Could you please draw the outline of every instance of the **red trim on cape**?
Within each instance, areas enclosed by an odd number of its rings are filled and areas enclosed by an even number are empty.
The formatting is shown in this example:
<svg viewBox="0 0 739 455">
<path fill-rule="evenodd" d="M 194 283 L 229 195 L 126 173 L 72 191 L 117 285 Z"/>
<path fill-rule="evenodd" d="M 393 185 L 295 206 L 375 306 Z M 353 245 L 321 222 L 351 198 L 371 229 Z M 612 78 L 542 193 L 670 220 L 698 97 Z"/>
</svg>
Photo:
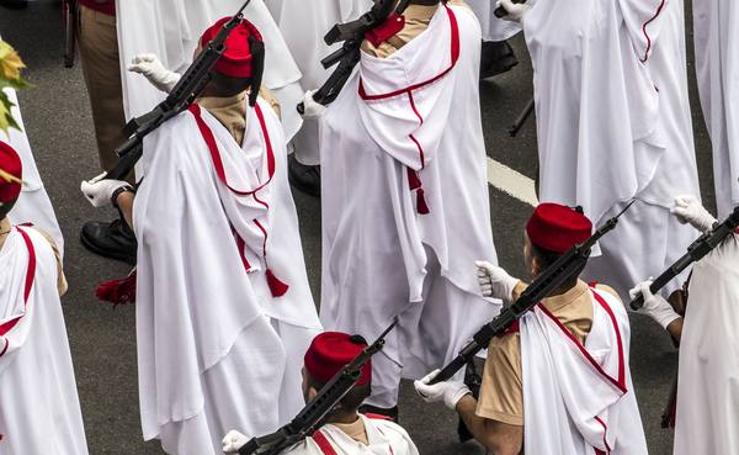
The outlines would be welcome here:
<svg viewBox="0 0 739 455">
<path fill-rule="evenodd" d="M 600 417 L 596 416 L 593 418 L 599 423 L 600 423 L 603 428 L 604 431 L 603 436 L 603 441 L 604 445 L 606 448 L 606 453 L 601 450 L 596 448 L 595 451 L 596 451 L 596 455 L 600 454 L 605 455 L 609 454 L 612 450 L 609 445 L 607 441 L 607 436 L 608 426 Z"/>
<path fill-rule="evenodd" d="M 405 93 L 409 93 L 437 81 L 446 75 L 455 67 L 459 57 L 460 51 L 460 42 L 458 25 L 455 14 L 448 6 L 444 5 L 448 15 L 451 27 L 451 63 L 449 67 L 439 74 L 425 81 L 414 84 L 408 87 L 381 94 L 373 94 L 371 95 L 367 93 L 360 74 L 359 87 L 358 92 L 361 98 L 366 101 L 372 101 L 394 97 Z"/>
<path fill-rule="evenodd" d="M 24 284 L 24 312 L 28 304 L 28 299 L 33 286 L 36 272 L 37 261 L 35 249 L 29 236 L 24 230 L 17 226 L 15 228 L 21 235 L 27 248 L 29 256 L 26 274 Z M 24 315 L 21 315 L 0 325 L 0 336 L 4 336 L 17 325 Z M 5 338 L 5 345 L 0 355 L 1 358 L 7 351 L 9 347 L 9 340 Z"/>
<path fill-rule="evenodd" d="M 233 188 L 228 182 L 226 177 L 222 159 L 214 136 L 212 131 L 202 118 L 201 108 L 197 103 L 193 103 L 188 109 L 194 117 L 203 138 L 210 152 L 213 164 L 219 179 L 229 190 L 238 195 L 243 196 L 253 195 L 255 200 L 263 205 L 267 205 L 263 202 L 258 200 L 255 193 L 262 189 L 270 183 L 274 175 L 276 167 L 274 153 L 262 111 L 258 103 L 254 107 L 255 113 L 258 119 L 264 140 L 266 152 L 268 169 L 268 179 L 256 188 L 249 190 L 241 190 Z"/>
<path fill-rule="evenodd" d="M 312 438 L 324 455 L 338 455 L 336 451 L 321 430 L 317 430 L 312 436 Z"/>
<path fill-rule="evenodd" d="M 662 11 L 666 3 L 666 0 L 662 0 L 662 1 L 654 15 L 642 25 L 642 32 L 645 37 L 647 41 L 647 47 L 644 54 L 644 57 L 640 59 L 643 64 L 648 60 L 649 55 L 652 45 L 652 41 L 647 31 L 647 26 L 652 22 L 658 18 Z"/>
<path fill-rule="evenodd" d="M 597 372 L 624 394 L 628 391 L 626 386 L 625 379 L 621 377 L 622 368 L 625 372 L 622 341 L 619 329 L 614 318 L 612 320 L 617 337 L 619 356 L 619 378 L 612 378 L 590 354 L 584 346 L 572 332 L 569 328 L 568 328 L 541 303 L 537 307 L 541 310 L 543 314 L 550 318 L 574 344 L 585 358 Z M 600 304 L 608 307 L 604 300 L 594 292 L 593 293 Z M 611 309 L 609 307 L 606 311 Z"/>
</svg>

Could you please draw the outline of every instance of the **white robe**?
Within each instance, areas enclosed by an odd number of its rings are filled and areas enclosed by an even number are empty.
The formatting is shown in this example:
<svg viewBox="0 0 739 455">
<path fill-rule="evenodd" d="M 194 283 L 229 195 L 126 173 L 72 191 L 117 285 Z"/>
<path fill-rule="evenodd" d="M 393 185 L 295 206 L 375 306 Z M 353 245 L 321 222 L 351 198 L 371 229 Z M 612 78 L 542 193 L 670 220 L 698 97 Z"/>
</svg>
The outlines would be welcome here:
<svg viewBox="0 0 739 455">
<path fill-rule="evenodd" d="M 270 432 L 293 417 L 304 405 L 300 389 L 300 359 L 320 327 L 309 289 L 298 232 L 297 218 L 287 182 L 285 141 L 278 118 L 261 98 L 256 108 L 247 109 L 247 128 L 242 149 L 216 119 L 197 105 L 169 122 L 145 139 L 143 161 L 144 179 L 134 202 L 134 230 L 139 241 L 137 295 L 137 335 L 141 413 L 144 439 L 161 438 L 163 447 L 168 453 L 202 455 L 220 453 L 220 441 L 227 431 L 234 428 L 250 436 Z M 267 285 L 267 263 L 273 274 L 289 285 L 286 294 L 273 298 Z"/>
<path fill-rule="evenodd" d="M 31 228 L 16 228 L 8 235 L 0 253 L 0 366 L 0 453 L 7 455 L 41 455 L 51 452 L 61 455 L 85 455 L 88 451 L 66 330 L 57 288 L 58 269 L 55 256 L 47 240 L 38 232 Z"/>
<path fill-rule="evenodd" d="M 524 408 L 524 445 L 526 452 L 541 455 L 644 455 L 648 453 L 629 368 L 629 344 L 630 330 L 628 316 L 622 302 L 608 293 L 593 290 L 593 323 L 584 345 L 541 304 L 521 319 L 520 325 Z"/>
<path fill-rule="evenodd" d="M 23 179 L 24 183 L 21 195 L 9 215 L 13 223 L 18 224 L 31 223 L 42 230 L 53 238 L 59 250 L 63 254 L 64 240 L 54 210 L 41 178 L 34 159 L 24 124 L 21 115 L 15 91 L 6 87 L 4 91 L 16 106 L 11 109 L 11 114 L 22 130 L 10 129 L 7 134 L 0 133 L 0 142 L 4 142 L 12 146 L 20 156 L 23 169 Z"/>
<path fill-rule="evenodd" d="M 583 206 L 587 215 L 597 226 L 613 215 L 629 200 L 636 198 L 641 202 L 624 216 L 618 229 L 602 240 L 603 255 L 590 262 L 585 275 L 609 282 L 622 295 L 636 282 L 662 269 L 683 252 L 694 236 L 689 229 L 668 218 L 675 194 L 699 194 L 693 150 L 686 81 L 679 76 L 684 60 L 675 31 L 679 29 L 680 4 L 674 2 L 660 9 L 661 0 L 640 1 L 630 0 L 610 1 L 557 0 L 536 3 L 525 17 L 524 30 L 533 62 L 540 163 L 540 200 Z M 675 241 L 664 245 L 669 232 Z M 562 14 L 562 11 L 579 11 L 579 14 Z"/>
<path fill-rule="evenodd" d="M 739 323 L 739 235 L 734 235 L 694 266 L 689 292 L 689 301 L 681 339 L 674 454 L 678 455 L 697 454 L 739 454 L 739 335 L 736 328 Z"/>
<path fill-rule="evenodd" d="M 480 23 L 482 32 L 482 40 L 486 42 L 498 42 L 507 40 L 521 31 L 521 25 L 513 21 L 507 21 L 497 17 L 493 14 L 496 8 L 496 2 L 491 0 L 466 0 L 465 2 L 475 13 Z M 530 0 L 527 4 L 534 4 Z"/>
<path fill-rule="evenodd" d="M 309 437 L 292 447 L 283 451 L 281 455 L 419 455 L 418 450 L 408 434 L 402 427 L 388 420 L 372 418 L 360 414 L 367 433 L 368 445 L 355 441 L 337 427 L 330 424 L 324 425 L 313 437 Z"/>
<path fill-rule="evenodd" d="M 133 57 L 141 53 L 153 53 L 159 56 L 165 67 L 182 73 L 191 62 L 201 34 L 221 17 L 233 15 L 244 2 L 240 0 L 156 0 L 152 1 L 116 1 L 119 47 L 125 110 L 127 119 L 144 114 L 165 98 L 164 94 L 148 83 L 145 77 L 126 71 Z M 288 140 L 300 129 L 302 121 L 295 108 L 304 96 L 298 82 L 301 75 L 274 21 L 262 0 L 253 0 L 245 11 L 245 18 L 254 23 L 261 33 L 265 43 L 265 70 L 263 83 L 275 96 L 281 104 L 283 126 Z"/>
<path fill-rule="evenodd" d="M 479 326 L 499 312 L 499 305 L 484 302 L 475 278 L 474 260 L 497 261 L 490 225 L 490 209 L 485 171 L 485 155 L 480 116 L 478 86 L 480 51 L 480 28 L 474 15 L 467 7 L 451 6 L 439 8 L 426 31 L 384 60 L 363 53 L 359 69 L 321 119 L 321 141 L 323 250 L 321 318 L 326 329 L 338 329 L 373 339 L 398 315 L 401 319 L 399 327 L 390 334 L 385 348 L 373 361 L 373 393 L 369 403 L 385 407 L 395 406 L 400 375 L 413 379 L 451 359 Z M 429 213 L 421 214 L 424 203 Z M 398 96 L 386 96 L 397 89 Z"/>
<path fill-rule="evenodd" d="M 335 24 L 352 20 L 369 10 L 372 4 L 371 0 L 312 0 L 308 3 L 304 0 L 268 0 L 267 5 L 280 28 L 286 42 L 302 74 L 300 84 L 304 90 L 317 90 L 325 81 L 336 67 L 326 70 L 319 61 L 340 47 L 341 43 L 328 47 L 323 40 L 324 36 Z M 303 127 L 293 140 L 296 156 L 301 163 L 308 165 L 319 165 L 318 120 L 309 118 L 304 120 Z M 289 109 L 295 110 L 295 106 L 288 106 Z"/>
<path fill-rule="evenodd" d="M 739 85 L 739 55 L 736 51 L 739 47 L 739 7 L 734 0 L 694 0 L 692 3 L 694 27 L 694 38 L 697 79 L 703 113 L 713 145 L 713 166 L 718 212 L 720 217 L 728 216 L 731 210 L 739 204 Z"/>
</svg>

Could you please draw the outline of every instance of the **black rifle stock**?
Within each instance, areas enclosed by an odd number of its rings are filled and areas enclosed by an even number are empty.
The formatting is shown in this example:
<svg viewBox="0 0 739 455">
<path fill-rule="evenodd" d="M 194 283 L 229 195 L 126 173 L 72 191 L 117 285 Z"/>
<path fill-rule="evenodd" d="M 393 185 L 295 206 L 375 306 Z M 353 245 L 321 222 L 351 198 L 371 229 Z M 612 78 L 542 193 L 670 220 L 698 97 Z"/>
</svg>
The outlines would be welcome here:
<svg viewBox="0 0 739 455">
<path fill-rule="evenodd" d="M 396 8 L 397 0 L 375 0 L 372 8 L 357 19 L 347 23 L 337 24 L 324 36 L 324 40 L 327 45 L 332 45 L 339 42 L 344 42 L 340 48 L 321 60 L 322 66 L 327 69 L 338 64 L 333 73 L 321 87 L 313 93 L 313 101 L 325 106 L 334 101 L 349 78 L 360 59 L 360 50 L 365 34 L 382 24 L 393 12 L 402 13 L 408 5 L 409 0 L 401 0 Z M 304 106 L 301 102 L 297 108 L 299 113 L 304 114 Z"/>
<path fill-rule="evenodd" d="M 725 220 L 716 226 L 710 231 L 704 234 L 688 247 L 687 253 L 680 258 L 658 277 L 657 277 L 650 286 L 651 293 L 657 293 L 691 264 L 700 260 L 712 251 L 739 227 L 739 207 L 736 207 L 731 215 Z M 640 295 L 629 304 L 633 310 L 638 310 L 644 306 L 644 295 Z"/>
<path fill-rule="evenodd" d="M 572 248 L 549 267 L 531 284 L 513 304 L 506 308 L 496 317 L 484 326 L 473 336 L 473 340 L 464 347 L 455 359 L 443 368 L 431 382 L 433 384 L 451 379 L 458 371 L 474 359 L 475 355 L 488 346 L 493 337 L 503 334 L 512 324 L 523 316 L 541 301 L 579 273 L 585 265 L 590 255 L 591 250 L 598 240 L 615 228 L 621 216 L 636 202 L 632 201 L 617 215 L 609 220 L 602 226 L 585 242 Z"/>
<path fill-rule="evenodd" d="M 387 334 L 398 324 L 397 317 L 374 342 L 362 351 L 363 352 L 336 374 L 298 414 L 292 421 L 275 432 L 265 436 L 253 438 L 238 450 L 238 454 L 243 455 L 276 455 L 314 433 L 323 423 L 325 418 L 356 384 L 360 377 L 361 369 L 371 358 L 375 354 L 383 348 Z"/>
<path fill-rule="evenodd" d="M 115 167 L 103 178 L 112 179 L 122 179 L 126 177 L 143 154 L 143 139 L 149 134 L 171 118 L 186 110 L 200 94 L 210 80 L 212 69 L 224 52 L 224 43 L 233 28 L 237 26 L 243 18 L 243 10 L 247 7 L 251 0 L 246 0 L 231 20 L 224 25 L 216 36 L 198 56 L 189 67 L 169 94 L 165 100 L 148 113 L 131 121 L 126 127 L 131 133 L 130 138 L 116 149 L 119 159 Z"/>
</svg>

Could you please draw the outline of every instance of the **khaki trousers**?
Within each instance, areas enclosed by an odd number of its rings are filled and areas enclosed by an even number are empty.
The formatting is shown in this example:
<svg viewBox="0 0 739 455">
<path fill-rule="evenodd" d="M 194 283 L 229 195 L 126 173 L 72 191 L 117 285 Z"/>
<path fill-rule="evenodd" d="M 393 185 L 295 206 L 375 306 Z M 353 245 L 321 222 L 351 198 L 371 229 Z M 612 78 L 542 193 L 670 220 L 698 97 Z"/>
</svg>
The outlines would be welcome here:
<svg viewBox="0 0 739 455">
<path fill-rule="evenodd" d="M 107 171 L 112 169 L 118 159 L 113 150 L 127 139 L 124 133 L 125 119 L 123 108 L 122 90 L 116 22 L 116 18 L 80 5 L 79 45 L 82 67 L 91 105 L 100 162 L 101 167 Z"/>
</svg>

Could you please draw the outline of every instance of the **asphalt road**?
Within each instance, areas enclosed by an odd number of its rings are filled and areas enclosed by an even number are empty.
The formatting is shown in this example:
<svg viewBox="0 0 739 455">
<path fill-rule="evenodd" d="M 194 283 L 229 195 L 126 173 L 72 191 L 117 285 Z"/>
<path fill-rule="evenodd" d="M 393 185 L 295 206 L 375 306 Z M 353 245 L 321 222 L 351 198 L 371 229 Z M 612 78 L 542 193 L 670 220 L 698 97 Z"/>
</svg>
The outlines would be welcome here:
<svg viewBox="0 0 739 455">
<path fill-rule="evenodd" d="M 127 266 L 99 258 L 83 249 L 78 240 L 78 229 L 84 221 L 113 215 L 94 210 L 79 194 L 79 182 L 98 173 L 95 143 L 87 96 L 79 67 L 69 70 L 62 67 L 63 40 L 60 7 L 54 3 L 34 2 L 28 10 L 19 12 L 0 9 L 0 33 L 20 51 L 29 68 L 26 74 L 35 87 L 20 94 L 22 111 L 37 162 L 66 238 L 66 273 L 71 289 L 64 299 L 64 309 L 91 454 L 161 454 L 158 443 L 143 443 L 138 419 L 134 315 L 134 306 L 111 307 L 94 300 L 94 287 L 99 281 L 126 274 Z M 488 154 L 496 160 L 531 178 L 535 177 L 536 141 L 534 122 L 530 121 L 515 140 L 507 136 L 506 127 L 525 105 L 531 95 L 531 69 L 521 37 L 514 40 L 514 45 L 522 63 L 512 71 L 494 80 L 481 83 L 482 108 Z M 660 328 L 642 316 L 632 316 L 632 369 L 651 454 L 671 453 L 671 432 L 659 428 L 659 420 L 676 365 L 676 352 Z M 401 400 L 401 421 L 415 439 L 422 454 L 481 454 L 482 450 L 474 444 L 459 445 L 455 438 L 456 417 L 441 406 L 427 406 L 415 397 L 410 384 L 404 384 Z M 527 205 L 491 187 L 492 224 L 501 264 L 522 276 L 520 228 L 531 211 Z M 300 194 L 295 194 L 309 275 L 314 292 L 318 296 L 320 268 L 320 201 Z M 710 147 L 697 101 L 691 61 L 689 66 L 696 146 L 703 196 L 709 208 L 713 205 Z M 692 60 L 692 46 L 689 42 L 688 49 Z"/>
</svg>

